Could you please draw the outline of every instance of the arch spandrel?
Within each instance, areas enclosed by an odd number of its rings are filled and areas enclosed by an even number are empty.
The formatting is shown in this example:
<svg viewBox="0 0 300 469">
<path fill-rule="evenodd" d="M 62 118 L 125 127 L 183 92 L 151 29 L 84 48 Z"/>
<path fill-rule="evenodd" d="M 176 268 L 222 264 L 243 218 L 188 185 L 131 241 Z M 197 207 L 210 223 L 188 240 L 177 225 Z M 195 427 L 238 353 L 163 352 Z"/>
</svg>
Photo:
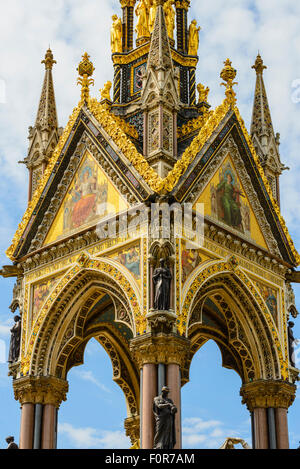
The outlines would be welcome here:
<svg viewBox="0 0 300 469">
<path fill-rule="evenodd" d="M 80 282 L 84 280 L 88 273 L 101 277 L 111 282 L 115 285 L 121 296 L 126 300 L 132 320 L 134 334 L 141 332 L 145 329 L 145 319 L 143 316 L 142 301 L 140 292 L 132 276 L 128 270 L 117 262 L 111 259 L 90 257 L 88 253 L 82 253 L 77 260 L 76 264 L 72 266 L 60 280 L 42 308 L 35 321 L 31 330 L 29 338 L 27 342 L 27 347 L 22 349 L 21 366 L 21 374 L 26 375 L 32 370 L 32 360 L 43 339 L 41 334 L 47 323 L 51 323 L 52 316 L 62 305 L 67 298 L 71 299 L 70 293 L 73 288 L 75 292 L 80 291 Z"/>
<path fill-rule="evenodd" d="M 278 331 L 268 308 L 260 294 L 252 282 L 239 266 L 236 258 L 231 258 L 225 261 L 213 261 L 200 266 L 191 276 L 184 288 L 181 314 L 178 319 L 178 325 L 179 331 L 189 337 L 189 324 L 192 312 L 198 302 L 209 295 L 219 294 L 221 300 L 228 303 L 234 321 L 239 323 L 239 330 L 243 329 L 249 343 L 248 351 L 243 349 L 242 341 L 237 343 L 238 336 L 229 338 L 232 344 L 235 340 L 236 349 L 243 355 L 248 354 L 252 355 L 253 367 L 256 363 L 255 378 L 263 376 L 276 379 L 288 377 L 288 364 L 285 349 L 282 345 Z"/>
</svg>

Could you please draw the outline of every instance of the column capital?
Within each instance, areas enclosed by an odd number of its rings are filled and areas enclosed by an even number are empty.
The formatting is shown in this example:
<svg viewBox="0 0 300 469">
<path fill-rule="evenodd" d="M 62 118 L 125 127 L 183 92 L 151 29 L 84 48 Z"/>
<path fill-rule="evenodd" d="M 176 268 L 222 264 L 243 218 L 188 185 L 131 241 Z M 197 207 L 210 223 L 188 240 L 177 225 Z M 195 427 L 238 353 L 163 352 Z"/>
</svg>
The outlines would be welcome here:
<svg viewBox="0 0 300 469">
<path fill-rule="evenodd" d="M 162 333 L 154 335 L 152 332 L 132 339 L 130 347 L 133 358 L 136 360 L 140 368 L 142 368 L 144 364 L 150 363 L 155 364 L 161 363 L 166 364 L 178 364 L 182 369 L 184 366 L 190 350 L 190 341 L 187 339 L 176 334 L 171 334 L 167 335 Z"/>
<path fill-rule="evenodd" d="M 41 404 L 49 404 L 59 408 L 61 402 L 67 399 L 66 395 L 68 391 L 68 382 L 54 377 L 38 377 L 30 376 L 15 380 L 13 383 L 14 393 L 15 399 L 19 401 L 22 405 L 26 403 Z"/>
<path fill-rule="evenodd" d="M 188 11 L 188 10 L 190 6 L 190 0 L 176 0 L 175 5 L 177 10 L 178 9 L 183 9 L 187 11 Z"/>
<path fill-rule="evenodd" d="M 256 408 L 283 408 L 288 409 L 294 401 L 296 392 L 296 386 L 285 381 L 279 380 L 259 380 L 254 382 L 243 385 L 240 391 L 240 394 L 242 398 L 242 403 L 247 405 L 248 410 L 251 412 Z"/>
<path fill-rule="evenodd" d="M 131 7 L 133 8 L 135 6 L 136 0 L 120 0 L 121 7 L 123 8 L 127 7 Z"/>
</svg>

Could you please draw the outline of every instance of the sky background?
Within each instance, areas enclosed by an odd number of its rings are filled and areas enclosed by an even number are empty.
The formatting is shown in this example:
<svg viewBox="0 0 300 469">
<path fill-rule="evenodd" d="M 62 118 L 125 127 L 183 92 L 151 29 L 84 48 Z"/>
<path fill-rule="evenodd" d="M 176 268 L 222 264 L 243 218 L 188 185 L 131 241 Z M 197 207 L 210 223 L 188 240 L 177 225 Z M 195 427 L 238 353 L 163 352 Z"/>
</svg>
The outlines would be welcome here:
<svg viewBox="0 0 300 469">
<path fill-rule="evenodd" d="M 89 53 L 96 69 L 94 73 L 95 85 L 90 94 L 100 97 L 99 90 L 107 80 L 112 80 L 113 74 L 110 53 L 110 30 L 112 13 L 122 13 L 118 0 L 56 0 L 48 2 L 37 0 L 0 0 L 0 220 L 0 265 L 10 264 L 4 253 L 8 247 L 27 205 L 28 177 L 26 167 L 16 164 L 26 156 L 28 127 L 34 124 L 44 73 L 44 66 L 40 63 L 50 45 L 57 63 L 53 71 L 59 123 L 64 127 L 80 97 L 80 88 L 76 86 L 77 75 L 76 68 L 85 50 Z M 300 251 L 300 187 L 300 3 L 293 0 L 201 0 L 192 0 L 189 19 L 196 19 L 201 27 L 197 80 L 210 87 L 209 100 L 213 108 L 223 100 L 224 92 L 219 75 L 225 59 L 229 57 L 238 72 L 236 88 L 239 108 L 248 129 L 250 128 L 256 72 L 251 69 L 259 50 L 268 68 L 264 74 L 275 132 L 281 132 L 281 161 L 291 169 L 281 176 L 281 204 L 282 212 L 296 246 Z M 121 390 L 112 380 L 112 368 L 108 356 L 94 340 L 87 345 L 84 365 L 69 372 L 70 391 L 67 402 L 62 404 L 59 414 L 58 448 L 129 448 L 129 442 L 124 434 L 123 421 L 126 417 L 125 401 Z M 239 436 L 251 443 L 250 416 L 239 396 L 241 381 L 237 373 L 221 368 L 221 353 L 213 342 L 209 342 L 196 355 L 192 364 L 190 382 L 182 389 L 183 429 L 183 448 L 218 448 L 228 436 Z M 7 377 L 7 358 L 9 339 L 9 330 L 14 321 L 9 308 L 14 280 L 1 279 L 0 286 L 0 449 L 5 447 L 5 437 L 12 433 L 18 441 L 20 413 L 19 405 L 13 398 L 11 379 Z M 296 448 L 300 439 L 300 394 L 289 411 L 290 447 Z M 300 311 L 300 288 L 295 286 L 297 305 Z M 300 338 L 300 323 L 298 319 L 294 332 Z M 300 350 L 297 350 L 297 361 L 300 369 Z"/>
</svg>

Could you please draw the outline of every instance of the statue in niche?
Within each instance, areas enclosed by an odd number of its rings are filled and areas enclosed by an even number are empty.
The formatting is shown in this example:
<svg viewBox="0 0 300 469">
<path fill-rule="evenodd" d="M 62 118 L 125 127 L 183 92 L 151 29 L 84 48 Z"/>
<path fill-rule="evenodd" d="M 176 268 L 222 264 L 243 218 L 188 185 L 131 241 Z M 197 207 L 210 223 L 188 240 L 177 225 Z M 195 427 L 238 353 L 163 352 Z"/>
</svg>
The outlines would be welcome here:
<svg viewBox="0 0 300 469">
<path fill-rule="evenodd" d="M 173 449 L 176 443 L 175 424 L 175 414 L 177 413 L 177 409 L 172 400 L 168 398 L 170 390 L 167 386 L 163 386 L 161 395 L 154 398 L 153 407 L 153 411 L 155 418 L 155 426 L 154 449 Z"/>
<path fill-rule="evenodd" d="M 136 28 L 137 38 L 148 37 L 150 36 L 149 29 L 149 9 L 148 0 L 140 0 L 140 1 L 135 11 L 136 15 L 138 18 L 138 22 Z"/>
<path fill-rule="evenodd" d="M 122 36 L 123 28 L 121 19 L 117 15 L 113 15 L 112 17 L 113 23 L 111 29 L 111 50 L 113 54 L 116 53 L 122 52 Z"/>
<path fill-rule="evenodd" d="M 14 319 L 15 323 L 11 330 L 10 329 L 11 335 L 9 352 L 8 361 L 10 363 L 14 363 L 18 361 L 20 352 L 21 327 L 21 317 L 19 316 L 15 316 Z"/>
<path fill-rule="evenodd" d="M 169 38 L 173 39 L 174 41 L 175 18 L 176 15 L 173 6 L 175 2 L 173 1 L 175 0 L 167 0 L 163 7 L 164 9 L 166 25 L 168 33 Z"/>
<path fill-rule="evenodd" d="M 160 266 L 155 269 L 153 276 L 153 280 L 155 288 L 154 307 L 155 310 L 164 311 L 168 311 L 170 308 L 170 298 L 171 286 L 172 274 L 169 268 L 165 264 L 165 259 L 160 259 Z"/>
<path fill-rule="evenodd" d="M 290 363 L 292 367 L 296 367 L 295 359 L 294 346 L 298 344 L 300 340 L 296 340 L 293 333 L 294 322 L 290 321 L 288 323 L 288 337 L 289 355 Z"/>
<path fill-rule="evenodd" d="M 17 444 L 14 441 L 14 437 L 12 436 L 10 436 L 6 438 L 6 441 L 8 445 L 6 449 L 19 449 Z"/>
<path fill-rule="evenodd" d="M 201 29 L 199 26 L 197 29 L 197 21 L 193 20 L 189 28 L 189 42 L 188 55 L 195 56 L 197 56 L 198 52 L 199 44 L 199 33 Z"/>
</svg>

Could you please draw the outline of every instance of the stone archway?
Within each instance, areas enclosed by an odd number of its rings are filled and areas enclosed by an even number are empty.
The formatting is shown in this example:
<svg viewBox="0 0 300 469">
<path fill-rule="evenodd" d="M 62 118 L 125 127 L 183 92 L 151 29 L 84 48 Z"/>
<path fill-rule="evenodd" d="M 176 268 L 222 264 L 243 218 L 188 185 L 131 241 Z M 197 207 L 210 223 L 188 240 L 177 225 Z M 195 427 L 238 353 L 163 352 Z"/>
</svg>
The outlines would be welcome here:
<svg viewBox="0 0 300 469">
<path fill-rule="evenodd" d="M 217 342 L 221 341 L 220 336 L 221 331 L 227 347 L 231 348 L 233 353 L 241 360 L 242 368 L 239 372 L 244 383 L 259 379 L 285 379 L 288 365 L 285 352 L 282 348 L 273 319 L 264 301 L 251 281 L 232 259 L 226 262 L 218 261 L 200 268 L 195 272 L 185 288 L 184 295 L 184 302 L 180 320 L 186 335 L 189 339 L 191 334 L 195 335 L 195 330 L 205 330 L 205 324 L 202 324 L 200 316 L 206 308 L 209 299 L 220 314 L 219 322 L 220 330 L 216 327 L 211 328 L 210 335 L 215 336 Z"/>
<path fill-rule="evenodd" d="M 286 353 L 279 339 L 278 331 L 271 314 L 259 292 L 255 287 L 251 280 L 239 266 L 235 258 L 231 258 L 226 261 L 214 261 L 201 267 L 191 276 L 183 292 L 184 302 L 181 316 L 179 322 L 181 329 L 191 342 L 191 352 L 186 362 L 184 373 L 184 382 L 189 381 L 189 368 L 194 355 L 208 339 L 213 339 L 218 345 L 222 354 L 223 366 L 234 369 L 242 379 L 241 395 L 251 414 L 254 447 L 257 449 L 289 447 L 286 437 L 287 419 L 287 409 L 294 399 L 295 387 L 287 383 L 288 371 L 288 363 Z"/>
<path fill-rule="evenodd" d="M 38 334 L 32 342 L 32 348 L 29 358 L 29 377 L 16 381 L 15 392 L 23 407 L 30 403 L 31 410 L 26 417 L 26 421 L 31 420 L 31 441 L 27 438 L 26 447 L 34 447 L 32 440 L 37 426 L 41 429 L 39 437 L 43 449 L 55 447 L 54 429 L 56 424 L 57 410 L 62 400 L 66 400 L 68 370 L 83 363 L 83 355 L 87 343 L 93 337 L 101 344 L 111 359 L 113 370 L 113 379 L 121 388 L 125 396 L 127 411 L 126 432 L 136 444 L 137 427 L 139 419 L 139 376 L 137 367 L 131 358 L 129 344 L 136 333 L 136 321 L 139 317 L 139 296 L 131 281 L 127 278 L 129 274 L 114 262 L 107 259 L 92 259 L 84 255 L 78 260 L 78 264 L 69 271 L 52 294 L 50 307 L 45 306 L 47 313 L 42 310 L 38 318 L 40 322 Z M 30 380 L 25 401 L 21 398 L 26 379 Z M 40 421 L 36 423 L 36 409 L 41 407 Z M 53 382 L 62 388 L 62 393 L 57 393 Z M 53 399 L 51 390 L 52 386 L 57 398 Z M 21 443 L 22 441 L 22 424 L 21 426 Z M 47 414 L 47 419 L 43 418 Z"/>
</svg>

